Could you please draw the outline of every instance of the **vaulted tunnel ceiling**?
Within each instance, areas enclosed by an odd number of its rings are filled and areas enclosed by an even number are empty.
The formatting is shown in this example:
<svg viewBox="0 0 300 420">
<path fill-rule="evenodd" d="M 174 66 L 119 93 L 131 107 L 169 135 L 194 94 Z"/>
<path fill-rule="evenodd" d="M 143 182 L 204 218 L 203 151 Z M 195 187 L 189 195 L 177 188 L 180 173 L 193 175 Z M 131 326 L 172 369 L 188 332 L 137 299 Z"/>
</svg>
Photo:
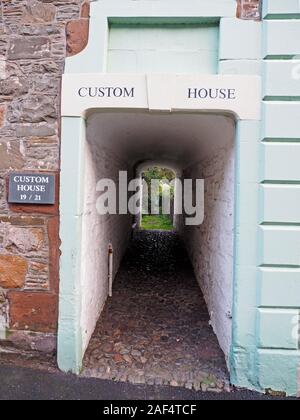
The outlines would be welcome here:
<svg viewBox="0 0 300 420">
<path fill-rule="evenodd" d="M 231 116 L 204 114 L 190 114 L 174 113 L 170 114 L 134 112 L 95 112 L 89 116 L 87 124 L 87 140 L 94 146 L 99 145 L 102 149 L 110 149 L 128 161 L 131 165 L 148 160 L 163 160 L 173 162 L 182 169 L 203 159 L 217 149 L 221 150 L 223 145 L 234 141 L 235 133 L 235 122 Z"/>
</svg>

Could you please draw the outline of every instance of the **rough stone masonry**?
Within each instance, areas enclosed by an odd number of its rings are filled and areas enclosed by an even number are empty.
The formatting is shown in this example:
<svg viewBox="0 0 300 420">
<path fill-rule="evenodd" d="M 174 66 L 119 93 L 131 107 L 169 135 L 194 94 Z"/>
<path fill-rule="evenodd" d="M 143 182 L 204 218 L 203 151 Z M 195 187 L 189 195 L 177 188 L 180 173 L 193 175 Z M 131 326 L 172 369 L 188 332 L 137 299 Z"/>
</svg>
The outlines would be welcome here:
<svg viewBox="0 0 300 420">
<path fill-rule="evenodd" d="M 7 201 L 7 181 L 9 173 L 13 171 L 44 172 L 55 174 L 58 192 L 60 163 L 60 85 L 66 57 L 79 53 L 88 43 L 89 15 L 89 0 L 0 0 L 0 345 L 7 344 L 19 347 L 50 352 L 55 351 L 58 312 L 59 262 L 59 196 L 55 206 L 9 205 Z M 246 19 L 259 19 L 259 0 L 238 0 L 237 16 Z"/>
</svg>

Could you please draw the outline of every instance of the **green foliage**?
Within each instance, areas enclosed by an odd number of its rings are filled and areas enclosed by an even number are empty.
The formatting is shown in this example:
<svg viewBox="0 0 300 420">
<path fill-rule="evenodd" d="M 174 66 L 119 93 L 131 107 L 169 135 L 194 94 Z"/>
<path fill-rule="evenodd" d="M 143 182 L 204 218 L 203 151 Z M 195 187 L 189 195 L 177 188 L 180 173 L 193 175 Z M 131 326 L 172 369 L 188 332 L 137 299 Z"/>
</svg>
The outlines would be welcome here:
<svg viewBox="0 0 300 420">
<path fill-rule="evenodd" d="M 141 228 L 141 229 L 146 230 L 164 230 L 169 231 L 174 229 L 171 219 L 166 215 L 144 215 L 142 219 Z"/>
<path fill-rule="evenodd" d="M 163 190 L 164 184 L 168 184 L 173 180 L 175 179 L 175 175 L 174 172 L 166 168 L 154 167 L 146 171 L 142 174 L 143 179 L 145 180 L 148 186 L 149 195 L 148 200 L 148 211 L 151 207 L 151 199 L 150 195 L 151 181 L 154 180 L 159 180 L 160 182 L 159 196 L 160 204 L 162 203 Z M 175 187 L 171 186 L 170 191 L 170 196 L 171 200 L 174 200 L 174 188 Z"/>
<path fill-rule="evenodd" d="M 170 170 L 165 168 L 164 168 L 155 167 L 151 168 L 147 171 L 143 173 L 143 178 L 148 183 L 146 184 L 150 185 L 152 179 L 158 179 L 162 181 L 164 180 L 171 181 L 175 178 L 175 176 L 174 172 Z"/>
</svg>

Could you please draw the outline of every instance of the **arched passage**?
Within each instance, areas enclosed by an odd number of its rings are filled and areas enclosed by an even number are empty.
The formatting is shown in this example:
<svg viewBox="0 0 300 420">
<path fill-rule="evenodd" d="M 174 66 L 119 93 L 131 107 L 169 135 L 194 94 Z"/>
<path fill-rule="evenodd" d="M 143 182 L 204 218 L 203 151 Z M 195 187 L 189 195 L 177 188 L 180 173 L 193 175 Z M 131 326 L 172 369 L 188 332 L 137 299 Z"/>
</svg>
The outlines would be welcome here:
<svg viewBox="0 0 300 420">
<path fill-rule="evenodd" d="M 239 297 L 246 284 L 239 281 L 244 264 L 252 261 L 240 240 L 249 230 L 248 219 L 257 216 L 257 192 L 252 180 L 253 174 L 244 167 L 247 150 L 256 162 L 257 142 L 253 140 L 259 126 L 256 120 L 258 116 L 257 102 L 253 101 L 249 109 L 240 106 L 237 102 L 225 104 L 221 109 L 216 105 L 209 110 L 201 104 L 176 104 L 154 111 L 144 93 L 134 107 L 132 102 L 110 103 L 90 107 L 85 103 L 72 106 L 68 94 L 74 92 L 73 82 L 79 83 L 76 76 L 63 86 L 65 91 L 64 113 L 74 115 L 64 117 L 62 123 L 61 227 L 60 232 L 62 243 L 59 329 L 58 338 L 58 361 L 60 369 L 78 373 L 81 369 L 84 355 L 98 318 L 104 306 L 108 290 L 107 267 L 107 256 L 110 245 L 114 251 L 113 278 L 116 273 L 129 240 L 132 223 L 132 218 L 125 214 L 109 216 L 99 218 L 95 208 L 97 197 L 96 184 L 99 178 L 108 177 L 116 182 L 120 169 L 124 170 L 129 181 L 134 176 L 136 167 L 143 161 L 162 159 L 180 166 L 183 175 L 192 178 L 207 178 L 213 194 L 206 193 L 209 203 L 209 225 L 202 224 L 204 229 L 179 225 L 178 232 L 188 245 L 187 249 L 197 273 L 206 273 L 202 276 L 195 274 L 205 296 L 212 325 L 226 357 L 233 383 L 240 374 L 239 367 L 240 338 L 243 331 L 238 313 L 245 313 L 243 327 L 254 319 L 249 311 L 253 306 L 254 295 L 246 304 Z M 259 92 L 257 78 L 247 78 L 255 95 Z M 200 248 L 200 236 L 206 237 L 206 247 Z M 223 209 L 228 213 L 230 219 L 222 219 Z M 217 77 L 214 81 L 222 83 L 229 78 L 222 79 Z M 249 245 L 254 246 L 255 238 L 250 238 Z M 234 190 L 238 198 L 234 206 Z M 151 92 L 156 85 L 147 85 Z M 241 98 L 245 92 L 238 90 Z M 233 206 L 237 212 L 233 218 Z M 229 286 L 223 288 L 222 281 Z M 234 166 L 237 170 L 234 178 Z"/>
<path fill-rule="evenodd" d="M 114 252 L 113 277 L 116 275 L 130 239 L 133 220 L 132 214 L 121 214 L 98 216 L 96 205 L 99 194 L 96 187 L 99 180 L 105 178 L 113 180 L 118 186 L 120 170 L 128 173 L 128 181 L 137 176 L 143 168 L 149 166 L 149 162 L 161 162 L 176 170 L 177 175 L 185 178 L 205 180 L 205 222 L 200 226 L 186 227 L 183 214 L 176 228 L 184 242 L 196 276 L 207 304 L 212 325 L 227 360 L 231 342 L 231 332 L 233 260 L 234 158 L 235 122 L 232 117 L 214 114 L 165 114 L 141 112 L 94 112 L 88 116 L 86 126 L 86 138 L 84 146 L 84 188 L 82 221 L 81 264 L 81 287 L 82 293 L 80 323 L 84 353 L 106 301 L 108 293 L 108 248 L 111 244 Z"/>
</svg>

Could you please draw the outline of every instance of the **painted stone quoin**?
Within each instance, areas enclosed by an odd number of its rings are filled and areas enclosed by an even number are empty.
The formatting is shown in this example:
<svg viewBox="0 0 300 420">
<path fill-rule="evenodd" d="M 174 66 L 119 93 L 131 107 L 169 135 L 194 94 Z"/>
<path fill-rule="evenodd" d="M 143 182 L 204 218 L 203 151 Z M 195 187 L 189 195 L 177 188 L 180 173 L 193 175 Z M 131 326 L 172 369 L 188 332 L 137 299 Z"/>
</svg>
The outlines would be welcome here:
<svg viewBox="0 0 300 420">
<path fill-rule="evenodd" d="M 120 169 L 132 174 L 136 165 L 148 161 L 172 163 L 176 173 L 193 177 L 215 175 L 213 187 L 226 185 L 224 196 L 205 195 L 208 208 L 207 223 L 199 230 L 179 230 L 186 244 L 207 304 L 216 336 L 225 355 L 232 384 L 260 391 L 273 390 L 296 396 L 300 389 L 299 321 L 300 317 L 300 238 L 299 103 L 300 91 L 299 68 L 300 4 L 296 1 L 205 0 L 201 1 L 157 0 L 142 1 L 122 0 L 70 1 L 12 0 L 0 2 L 0 345 L 57 354 L 58 367 L 64 371 L 81 372 L 83 357 L 107 297 L 107 248 L 113 243 L 115 259 L 114 276 L 126 246 L 132 220 L 127 218 L 108 219 L 100 228 L 93 210 L 95 181 L 100 177 L 115 177 Z M 8 201 L 9 178 L 12 173 L 55 175 L 55 204 L 24 204 Z M 210 159 L 199 156 L 208 147 Z M 232 216 L 221 222 L 225 211 Z M 182 151 L 177 155 L 174 143 Z M 228 246 L 224 252 L 219 243 Z"/>
</svg>

